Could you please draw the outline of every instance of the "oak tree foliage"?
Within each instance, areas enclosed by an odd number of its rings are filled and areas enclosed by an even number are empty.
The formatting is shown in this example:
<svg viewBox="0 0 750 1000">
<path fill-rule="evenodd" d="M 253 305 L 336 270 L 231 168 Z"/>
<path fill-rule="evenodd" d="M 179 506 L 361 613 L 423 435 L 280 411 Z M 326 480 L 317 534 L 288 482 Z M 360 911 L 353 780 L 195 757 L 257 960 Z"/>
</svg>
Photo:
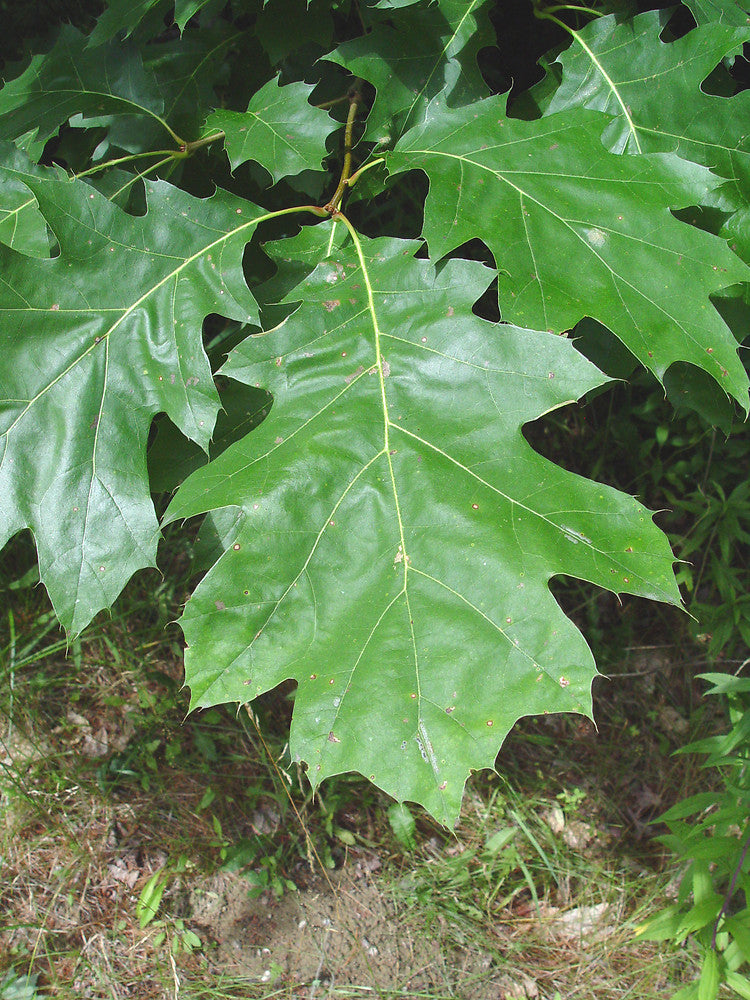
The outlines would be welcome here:
<svg viewBox="0 0 750 1000">
<path fill-rule="evenodd" d="M 609 379 L 576 346 L 579 324 L 613 336 L 666 387 L 679 368 L 682 401 L 711 413 L 748 410 L 748 379 L 737 350 L 745 330 L 726 325 L 746 298 L 750 255 L 748 99 L 731 74 L 750 35 L 749 17 L 735 0 L 687 0 L 675 22 L 671 11 L 538 7 L 535 15 L 559 26 L 560 38 L 539 81 L 524 93 L 494 94 L 502 54 L 493 46 L 502 8 L 484 0 L 176 0 L 111 0 L 89 34 L 70 26 L 8 74 L 0 93 L 0 434 L 0 544 L 28 528 L 36 541 L 41 579 L 63 626 L 74 635 L 114 601 L 134 572 L 155 564 L 160 529 L 152 492 L 175 490 L 162 524 L 203 515 L 215 548 L 181 618 L 193 707 L 250 700 L 289 678 L 298 682 L 289 748 L 314 783 L 356 769 L 398 799 L 420 802 L 445 824 L 455 821 L 468 773 L 492 765 L 508 730 L 524 715 L 568 711 L 590 714 L 594 662 L 585 640 L 549 593 L 550 578 L 563 574 L 621 593 L 680 604 L 667 540 L 639 500 L 564 469 L 535 452 L 521 433 L 524 425 L 603 386 Z"/>
</svg>

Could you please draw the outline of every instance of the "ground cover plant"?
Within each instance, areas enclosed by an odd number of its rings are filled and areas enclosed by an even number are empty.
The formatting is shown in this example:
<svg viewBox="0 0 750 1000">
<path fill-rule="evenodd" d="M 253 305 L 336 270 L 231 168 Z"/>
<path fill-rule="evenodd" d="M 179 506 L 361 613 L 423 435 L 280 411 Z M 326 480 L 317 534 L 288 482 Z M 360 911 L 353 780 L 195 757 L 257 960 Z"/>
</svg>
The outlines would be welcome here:
<svg viewBox="0 0 750 1000">
<path fill-rule="evenodd" d="M 37 548 L 40 578 L 71 641 L 116 599 L 134 572 L 155 565 L 160 529 L 204 514 L 195 568 L 204 571 L 181 616 L 192 708 L 249 701 L 289 679 L 297 682 L 289 750 L 314 785 L 343 771 L 358 771 L 398 800 L 419 802 L 444 824 L 455 823 L 469 772 L 491 767 L 511 726 L 522 716 L 570 711 L 590 715 L 594 661 L 586 641 L 549 592 L 552 577 L 573 577 L 610 591 L 680 604 L 670 545 L 641 500 L 542 457 L 523 436 L 526 425 L 639 369 L 663 385 L 672 401 L 727 431 L 748 409 L 748 379 L 737 349 L 746 329 L 748 100 L 738 81 L 750 24 L 736 3 L 686 3 L 679 11 L 531 6 L 525 75 L 500 48 L 504 11 L 492 4 L 387 0 L 370 3 L 112 3 L 85 31 L 68 25 L 7 71 L 0 91 L 3 396 L 0 540 L 30 528 Z M 724 632 L 747 628 L 741 598 Z"/>
</svg>

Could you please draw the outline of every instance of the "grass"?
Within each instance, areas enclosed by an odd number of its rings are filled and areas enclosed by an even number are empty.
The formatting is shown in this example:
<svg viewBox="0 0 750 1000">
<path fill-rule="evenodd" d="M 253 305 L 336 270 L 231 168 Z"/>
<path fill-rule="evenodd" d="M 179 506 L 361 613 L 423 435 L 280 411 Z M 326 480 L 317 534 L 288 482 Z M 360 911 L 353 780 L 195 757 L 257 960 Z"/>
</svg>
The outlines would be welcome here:
<svg viewBox="0 0 750 1000">
<path fill-rule="evenodd" d="M 0 975 L 16 975 L 15 985 L 0 986 L 0 1000 L 36 997 L 177 998 L 426 997 L 536 997 L 540 1000 L 645 1000 L 668 995 L 697 970 L 689 946 L 681 951 L 633 939 L 633 928 L 662 905 L 671 878 L 647 822 L 703 780 L 689 757 L 672 758 L 669 752 L 686 739 L 674 719 L 695 723 L 692 686 L 683 669 L 669 665 L 675 650 L 632 650 L 618 668 L 636 676 L 597 685 L 599 730 L 575 716 L 526 721 L 515 729 L 499 760 L 503 774 L 476 775 L 470 783 L 459 827 L 450 834 L 414 809 L 414 846 L 403 846 L 387 823 L 388 798 L 356 776 L 330 781 L 314 799 L 287 760 L 284 744 L 291 708 L 289 689 L 256 703 L 257 731 L 250 718 L 217 709 L 187 717 L 178 634 L 167 626 L 185 594 L 153 576 L 130 585 L 110 618 L 103 617 L 69 650 L 57 631 L 41 588 L 6 590 L 0 673 Z M 319 921 L 320 969 L 298 981 L 284 964 L 268 958 L 263 977 L 232 967 L 230 940 L 215 943 L 216 930 L 194 922 L 194 898 L 209 895 L 218 880 L 261 909 L 244 917 L 239 946 L 251 938 L 258 913 L 272 912 L 277 930 L 296 906 L 304 907 L 333 892 L 330 915 Z M 379 941 L 373 960 L 332 950 L 325 922 L 342 928 L 354 906 L 371 910 Z M 24 579 L 30 554 L 21 542 L 6 558 L 5 579 Z M 404 941 L 412 950 L 414 968 L 403 958 Z"/>
</svg>

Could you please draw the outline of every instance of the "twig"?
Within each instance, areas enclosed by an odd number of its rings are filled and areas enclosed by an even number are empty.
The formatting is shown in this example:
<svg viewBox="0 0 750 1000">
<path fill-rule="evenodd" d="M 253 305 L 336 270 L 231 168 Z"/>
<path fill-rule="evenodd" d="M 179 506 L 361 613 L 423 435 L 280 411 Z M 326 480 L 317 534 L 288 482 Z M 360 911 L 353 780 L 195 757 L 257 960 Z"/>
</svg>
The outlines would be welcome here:
<svg viewBox="0 0 750 1000">
<path fill-rule="evenodd" d="M 356 90 L 352 90 L 349 95 L 350 106 L 348 114 L 345 132 L 344 155 L 344 161 L 338 185 L 333 196 L 325 206 L 326 211 L 331 214 L 335 213 L 346 189 L 351 172 L 353 139 L 353 128 L 359 106 L 361 102 L 361 94 Z"/>
</svg>

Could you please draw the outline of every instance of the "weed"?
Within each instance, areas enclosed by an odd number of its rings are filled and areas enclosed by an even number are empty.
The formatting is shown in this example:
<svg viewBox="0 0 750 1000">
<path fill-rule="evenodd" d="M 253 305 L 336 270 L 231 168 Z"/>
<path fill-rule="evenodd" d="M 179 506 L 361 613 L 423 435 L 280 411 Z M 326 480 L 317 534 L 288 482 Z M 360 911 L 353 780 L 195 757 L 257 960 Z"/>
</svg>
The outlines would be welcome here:
<svg viewBox="0 0 750 1000">
<path fill-rule="evenodd" d="M 43 994 L 37 991 L 37 975 L 19 975 L 12 970 L 8 970 L 0 983 L 0 1000 L 43 1000 Z"/>
<path fill-rule="evenodd" d="M 683 747 L 681 753 L 701 753 L 707 756 L 705 766 L 721 771 L 724 787 L 721 793 L 700 792 L 676 804 L 659 819 L 669 826 L 669 834 L 659 838 L 686 865 L 680 879 L 676 901 L 639 928 L 638 935 L 650 940 L 670 940 L 679 945 L 691 934 L 701 948 L 702 960 L 700 975 L 695 981 L 675 994 L 674 1000 L 701 1000 L 718 996 L 720 984 L 725 983 L 741 997 L 750 996 L 750 980 L 747 975 L 750 958 L 750 877 L 745 870 L 750 844 L 750 679 L 713 673 L 701 676 L 712 685 L 708 693 L 726 699 L 731 729 L 727 733 L 708 737 Z"/>
</svg>

